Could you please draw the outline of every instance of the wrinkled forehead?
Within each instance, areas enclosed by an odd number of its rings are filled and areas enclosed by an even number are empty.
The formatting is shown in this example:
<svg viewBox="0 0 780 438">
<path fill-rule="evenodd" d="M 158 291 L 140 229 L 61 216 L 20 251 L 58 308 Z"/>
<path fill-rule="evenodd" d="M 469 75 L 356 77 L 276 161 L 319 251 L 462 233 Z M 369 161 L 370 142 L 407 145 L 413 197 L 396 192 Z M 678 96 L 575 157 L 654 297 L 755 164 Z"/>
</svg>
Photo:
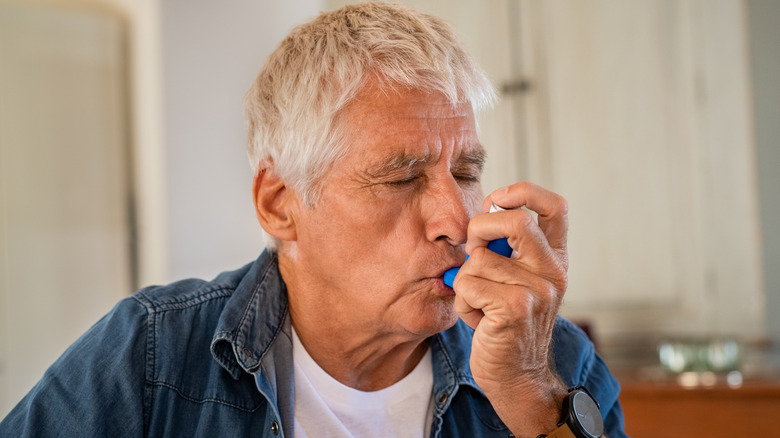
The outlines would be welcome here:
<svg viewBox="0 0 780 438">
<path fill-rule="evenodd" d="M 340 111 L 337 122 L 345 134 L 349 152 L 366 153 L 369 146 L 381 145 L 396 150 L 416 149 L 421 146 L 435 147 L 449 146 L 481 148 L 477 135 L 473 109 L 469 102 L 453 102 L 440 93 L 421 90 L 397 89 L 378 89 L 370 85 L 357 94 L 353 100 Z M 436 151 L 426 150 L 427 155 Z"/>
<path fill-rule="evenodd" d="M 350 107 L 357 108 L 362 112 L 379 113 L 389 112 L 408 117 L 414 117 L 422 114 L 437 115 L 455 115 L 473 117 L 474 113 L 471 103 L 467 101 L 453 101 L 440 91 L 434 91 L 416 88 L 410 88 L 390 83 L 384 83 L 374 79 L 366 82 L 345 107 L 348 113 Z"/>
<path fill-rule="evenodd" d="M 377 166 L 397 168 L 418 163 L 423 164 L 437 163 L 442 157 L 449 162 L 455 160 L 465 153 L 472 156 L 485 154 L 477 136 L 473 112 L 469 103 L 453 104 L 442 96 L 430 93 L 411 92 L 406 94 L 380 95 L 373 99 L 364 98 L 351 102 L 342 115 L 342 126 L 345 130 L 346 152 L 351 159 L 365 163 L 359 167 Z"/>
</svg>

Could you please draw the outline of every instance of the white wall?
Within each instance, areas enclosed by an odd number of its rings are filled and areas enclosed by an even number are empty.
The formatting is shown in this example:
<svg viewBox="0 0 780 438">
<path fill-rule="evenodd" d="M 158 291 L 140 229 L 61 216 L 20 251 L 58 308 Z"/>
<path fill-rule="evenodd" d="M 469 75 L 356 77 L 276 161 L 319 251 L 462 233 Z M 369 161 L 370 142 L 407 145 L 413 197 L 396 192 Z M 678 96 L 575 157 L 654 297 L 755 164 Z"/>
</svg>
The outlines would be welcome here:
<svg viewBox="0 0 780 438">
<path fill-rule="evenodd" d="M 132 289 L 128 226 L 129 169 L 127 162 L 124 38 L 126 29 L 117 14 L 5 2 L 0 4 L 0 179 L 0 419 L 33 385 L 52 362 L 91 325 Z"/>
<path fill-rule="evenodd" d="M 251 195 L 252 177 L 245 154 L 246 136 L 241 100 L 268 55 L 293 27 L 316 15 L 321 9 L 319 0 L 294 0 L 282 2 L 239 0 L 228 3 L 213 1 L 166 0 L 160 2 L 165 137 L 165 183 L 168 212 L 167 223 L 167 245 L 169 253 L 169 280 L 190 276 L 209 277 L 222 270 L 236 268 L 256 258 L 264 246 L 260 227 L 255 218 Z"/>
<path fill-rule="evenodd" d="M 762 233 L 765 288 L 767 292 L 767 327 L 770 337 L 776 340 L 780 339 L 780 174 L 780 123 L 780 49 L 780 26 L 780 3 L 775 0 L 752 0 L 748 2 L 752 76 L 754 88 L 754 109 L 759 191 L 761 206 Z"/>
<path fill-rule="evenodd" d="M 129 127 L 133 161 L 133 180 L 136 205 L 135 223 L 136 247 L 139 261 L 135 281 L 140 285 L 163 282 L 167 279 L 169 261 L 165 240 L 166 234 L 166 202 L 162 188 L 164 181 L 164 163 L 162 105 L 160 54 L 160 29 L 158 0 L 67 0 L 68 3 L 96 3 L 95 7 L 109 6 L 125 16 L 127 32 L 127 53 L 128 69 L 127 74 L 129 97 Z"/>
<path fill-rule="evenodd" d="M 135 193 L 137 204 L 138 285 L 159 284 L 190 276 L 209 277 L 224 269 L 232 269 L 255 258 L 263 248 L 263 241 L 251 204 L 251 175 L 244 151 L 246 136 L 243 121 L 242 98 L 265 59 L 289 30 L 319 12 L 321 0 L 294 0 L 282 2 L 236 0 L 227 5 L 219 1 L 153 0 L 67 0 L 74 3 L 108 4 L 124 13 L 130 30 L 129 41 L 132 140 L 135 164 Z"/>
<path fill-rule="evenodd" d="M 653 2 L 606 0 L 583 2 L 543 0 L 497 0 L 485 3 L 432 0 L 397 0 L 448 19 L 495 83 L 525 79 L 532 85 L 525 93 L 505 94 L 480 136 L 488 151 L 485 181 L 499 174 L 505 183 L 525 177 L 560 193 L 569 200 L 571 268 L 563 315 L 578 321 L 589 321 L 600 338 L 706 334 L 760 338 L 765 334 L 764 291 L 762 286 L 759 232 L 745 14 L 745 2 L 738 0 L 698 0 Z M 776 165 L 762 163 L 773 182 L 777 180 Z M 725 205 L 740 216 L 737 222 L 722 210 Z M 331 8 L 354 0 L 327 0 Z M 776 30 L 776 20 L 767 19 L 767 31 Z M 766 157 L 778 157 L 771 150 L 767 139 Z M 768 41 L 764 46 L 777 53 L 776 45 Z M 765 105 L 776 105 L 777 99 L 768 98 Z M 773 214 L 765 215 L 765 229 Z M 521 62 L 507 62 L 515 55 Z M 766 124 L 776 131 L 777 122 Z M 494 132 L 509 135 L 489 137 Z"/>
<path fill-rule="evenodd" d="M 127 139 L 115 139 L 122 144 L 129 143 L 133 154 L 132 164 L 113 153 L 109 167 L 99 153 L 72 153 L 86 142 L 77 141 L 60 150 L 70 161 L 47 156 L 37 147 L 18 147 L 2 176 L 27 175 L 28 179 L 13 178 L 15 198 L 0 195 L 0 206 L 17 198 L 55 214 L 32 212 L 33 221 L 8 223 L 0 213 L 0 236 L 14 238 L 14 247 L 32 255 L 26 258 L 7 252 L 12 246 L 1 238 L 0 249 L 9 256 L 0 261 L 0 416 L 4 417 L 62 351 L 122 297 L 133 292 L 129 273 L 115 274 L 108 267 L 132 270 L 130 261 L 115 262 L 103 255 L 74 277 L 82 283 L 65 282 L 51 269 L 35 269 L 44 262 L 68 267 L 86 259 L 76 256 L 92 243 L 109 243 L 93 223 L 109 211 L 95 201 L 108 187 L 89 178 L 95 172 L 121 178 L 133 165 L 138 263 L 137 281 L 140 286 L 171 281 L 186 276 L 210 277 L 222 269 L 233 269 L 257 257 L 263 246 L 251 203 L 251 176 L 244 151 L 245 137 L 241 100 L 266 57 L 292 27 L 319 13 L 320 0 L 299 0 L 283 2 L 232 1 L 229 7 L 217 1 L 149 0 L 0 0 L 0 3 L 34 3 L 46 11 L 44 18 L 54 24 L 60 21 L 79 36 L 87 30 L 71 17 L 73 11 L 97 11 L 125 19 L 115 24 L 124 36 L 98 37 L 98 45 L 126 46 L 126 58 L 117 64 L 127 69 L 116 73 L 116 95 L 127 90 L 128 104 L 111 104 L 109 110 L 119 113 L 116 130 L 129 133 Z M 39 115 L 18 121 L 27 106 L 40 105 L 40 98 L 25 98 L 24 92 L 36 97 L 36 83 L 24 89 L 12 84 L 16 101 L 2 101 L 14 108 L 3 113 L 12 116 L 3 137 L 30 125 L 26 132 L 48 133 L 42 122 L 67 126 L 76 135 L 91 137 L 99 152 L 115 152 L 102 137 L 88 134 L 108 129 L 108 109 L 94 106 L 114 96 L 101 95 L 101 83 L 84 74 L 76 74 L 75 83 L 100 96 L 94 97 L 67 83 L 56 65 L 46 71 L 59 73 L 50 80 L 67 99 L 56 100 L 51 92 L 48 119 Z M 31 202 L 32 191 L 23 192 L 27 179 L 57 190 L 39 190 L 64 204 L 75 199 L 74 192 L 89 209 L 73 203 L 78 214 L 71 222 L 55 202 Z M 0 47 L 13 49 L 0 52 L 7 60 L 9 52 L 53 33 L 39 28 L 22 29 L 34 33 L 25 42 L 6 36 Z M 34 240 L 22 240 L 22 228 L 45 220 L 53 230 L 49 236 L 33 229 Z M 128 214 L 119 212 L 116 239 L 122 247 L 129 231 L 121 229 Z M 125 209 L 125 186 L 104 197 Z M 14 286 L 12 280 L 26 277 L 37 281 L 27 281 L 29 292 Z M 45 157 L 26 168 L 21 154 Z M 86 182 L 98 194 L 73 187 L 76 182 Z M 54 241 L 65 241 L 64 251 L 53 252 Z M 77 119 L 93 129 L 80 131 L 72 121 Z M 60 173 L 48 172 L 41 166 L 53 162 Z M 70 105 L 74 93 L 84 98 L 80 105 Z M 0 8 L 0 18 L 15 20 L 11 13 Z M 47 138 L 49 144 L 61 144 L 64 140 Z M 33 144 L 25 140 L 11 142 L 24 146 Z M 92 173 L 83 172 L 81 164 L 87 164 Z M 34 176 L 43 170 L 49 179 Z"/>
</svg>

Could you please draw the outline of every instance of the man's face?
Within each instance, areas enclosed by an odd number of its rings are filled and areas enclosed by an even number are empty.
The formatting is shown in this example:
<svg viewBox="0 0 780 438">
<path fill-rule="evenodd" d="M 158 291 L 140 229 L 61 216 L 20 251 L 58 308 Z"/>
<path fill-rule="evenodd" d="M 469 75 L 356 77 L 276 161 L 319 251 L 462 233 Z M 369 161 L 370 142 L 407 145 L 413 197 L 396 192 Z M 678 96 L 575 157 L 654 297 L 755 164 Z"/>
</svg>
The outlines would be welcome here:
<svg viewBox="0 0 780 438">
<path fill-rule="evenodd" d="M 418 337 L 431 335 L 452 326 L 458 318 L 453 309 L 454 292 L 441 281 L 444 270 L 463 263 L 468 221 L 476 212 L 482 200 L 480 180 L 485 151 L 478 141 L 473 113 L 470 104 L 451 105 L 442 95 L 421 92 L 381 93 L 368 86 L 339 116 L 339 122 L 346 130 L 349 147 L 346 156 L 326 172 L 320 199 L 314 207 L 305 207 L 298 201 L 295 212 L 297 239 L 290 254 L 291 263 L 280 262 L 286 281 L 291 274 L 300 280 L 293 284 L 305 285 L 306 290 L 292 291 L 318 303 L 331 317 L 373 333 Z"/>
</svg>

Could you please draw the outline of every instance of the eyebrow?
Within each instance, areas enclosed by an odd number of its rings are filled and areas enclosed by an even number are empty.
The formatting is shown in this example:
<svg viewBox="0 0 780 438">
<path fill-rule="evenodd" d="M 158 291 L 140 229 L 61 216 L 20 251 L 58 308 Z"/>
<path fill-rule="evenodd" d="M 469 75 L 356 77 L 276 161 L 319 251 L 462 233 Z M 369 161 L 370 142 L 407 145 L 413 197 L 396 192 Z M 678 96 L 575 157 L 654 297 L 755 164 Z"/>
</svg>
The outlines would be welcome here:
<svg viewBox="0 0 780 438">
<path fill-rule="evenodd" d="M 382 160 L 377 165 L 373 166 L 366 170 L 366 173 L 369 177 L 376 178 L 382 177 L 397 171 L 417 167 L 424 165 L 432 160 L 432 156 L 429 152 L 428 154 L 420 155 L 399 154 L 391 155 Z"/>
<path fill-rule="evenodd" d="M 477 168 L 481 175 L 486 159 L 486 151 L 480 144 L 479 147 L 463 152 L 462 152 L 454 162 L 452 167 L 456 169 L 472 166 Z"/>
<path fill-rule="evenodd" d="M 366 169 L 365 174 L 371 178 L 380 178 L 391 174 L 398 171 L 421 167 L 432 161 L 434 157 L 430 153 L 419 155 L 404 154 L 391 154 L 376 165 Z M 475 167 L 481 174 L 486 158 L 486 153 L 484 148 L 480 145 L 475 146 L 466 151 L 462 151 L 452 164 L 453 169 L 460 170 L 470 167 Z"/>
</svg>

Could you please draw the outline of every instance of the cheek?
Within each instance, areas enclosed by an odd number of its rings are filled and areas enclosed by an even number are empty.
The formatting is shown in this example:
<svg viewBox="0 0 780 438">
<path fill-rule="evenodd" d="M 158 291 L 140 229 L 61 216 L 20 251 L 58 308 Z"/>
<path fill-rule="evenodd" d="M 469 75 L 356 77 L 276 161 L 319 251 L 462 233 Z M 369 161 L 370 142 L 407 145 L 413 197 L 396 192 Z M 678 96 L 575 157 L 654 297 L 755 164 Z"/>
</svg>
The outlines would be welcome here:
<svg viewBox="0 0 780 438">
<path fill-rule="evenodd" d="M 484 196 L 481 186 L 482 185 L 478 183 L 473 185 L 470 187 L 464 188 L 463 192 L 464 194 L 464 202 L 470 218 L 477 214 L 481 213 L 481 207 Z"/>
<path fill-rule="evenodd" d="M 298 261 L 315 260 L 320 260 L 324 258 L 342 257 L 343 253 L 347 254 L 353 250 L 345 251 L 354 244 L 350 241 L 354 234 L 355 224 L 351 222 L 351 217 L 341 214 L 338 209 L 333 208 L 325 203 L 321 203 L 312 208 L 304 207 L 296 217 L 297 235 L 299 256 L 303 258 Z"/>
<path fill-rule="evenodd" d="M 314 251 L 322 254 L 337 255 L 355 262 L 368 261 L 384 242 L 391 241 L 398 233 L 397 226 L 399 211 L 392 206 L 377 204 L 369 205 L 357 201 L 347 204 L 331 205 L 324 208 L 310 211 L 303 221 L 306 228 L 307 242 Z"/>
</svg>

